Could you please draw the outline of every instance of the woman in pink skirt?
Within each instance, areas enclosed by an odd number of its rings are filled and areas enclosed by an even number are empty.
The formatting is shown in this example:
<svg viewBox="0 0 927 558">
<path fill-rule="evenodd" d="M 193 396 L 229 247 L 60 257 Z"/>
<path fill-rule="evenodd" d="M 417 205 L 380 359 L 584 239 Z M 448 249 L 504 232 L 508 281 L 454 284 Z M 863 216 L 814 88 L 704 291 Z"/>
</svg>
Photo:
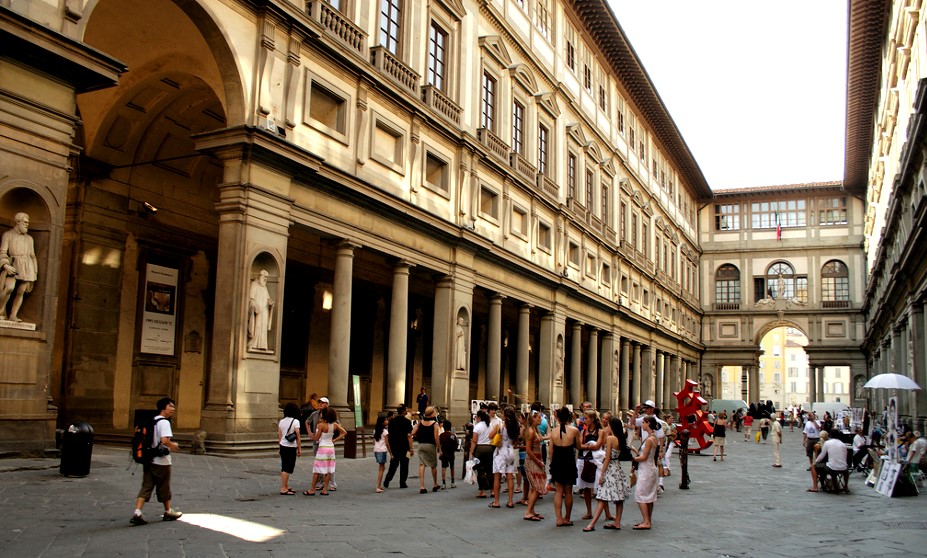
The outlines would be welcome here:
<svg viewBox="0 0 927 558">
<path fill-rule="evenodd" d="M 313 438 L 317 444 L 317 449 L 313 466 L 313 475 L 311 488 L 302 494 L 313 497 L 320 475 L 323 479 L 321 495 L 328 495 L 327 489 L 329 485 L 330 477 L 334 473 L 336 464 L 334 443 L 345 436 L 346 432 L 337 422 L 337 416 L 334 410 L 330 408 L 320 409 L 319 421 Z"/>
</svg>

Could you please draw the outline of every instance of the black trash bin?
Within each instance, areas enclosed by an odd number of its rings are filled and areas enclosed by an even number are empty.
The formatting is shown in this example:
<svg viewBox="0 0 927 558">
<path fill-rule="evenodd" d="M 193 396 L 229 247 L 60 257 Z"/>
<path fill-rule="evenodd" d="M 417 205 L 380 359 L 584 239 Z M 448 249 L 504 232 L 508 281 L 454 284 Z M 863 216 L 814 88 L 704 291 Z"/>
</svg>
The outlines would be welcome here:
<svg viewBox="0 0 927 558">
<path fill-rule="evenodd" d="M 81 421 L 75 421 L 69 425 L 63 434 L 61 452 L 60 474 L 71 477 L 81 477 L 89 475 L 93 443 L 93 429 L 89 423 Z"/>
</svg>

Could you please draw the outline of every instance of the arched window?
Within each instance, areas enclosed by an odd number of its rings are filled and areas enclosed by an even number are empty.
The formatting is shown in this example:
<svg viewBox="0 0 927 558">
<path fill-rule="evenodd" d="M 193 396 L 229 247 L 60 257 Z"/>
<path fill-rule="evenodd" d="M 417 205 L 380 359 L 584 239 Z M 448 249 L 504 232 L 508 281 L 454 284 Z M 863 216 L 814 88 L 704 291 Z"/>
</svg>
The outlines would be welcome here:
<svg viewBox="0 0 927 558">
<path fill-rule="evenodd" d="M 796 299 L 802 302 L 807 302 L 807 277 L 796 275 L 791 265 L 785 262 L 777 262 L 768 267 L 765 277 L 759 279 L 756 286 L 758 290 L 756 296 L 762 298 L 763 296 L 774 299 L 784 299 L 789 300 Z"/>
<path fill-rule="evenodd" d="M 715 275 L 716 289 L 716 299 L 717 309 L 731 309 L 735 310 L 739 308 L 740 298 L 740 272 L 738 268 L 731 264 L 724 264 L 718 268 Z M 734 307 L 721 306 L 719 305 L 735 305 Z"/>
<path fill-rule="evenodd" d="M 842 262 L 838 260 L 831 260 L 824 264 L 821 271 L 822 297 L 823 308 L 841 308 L 848 307 L 849 303 L 849 279 L 847 266 Z"/>
</svg>

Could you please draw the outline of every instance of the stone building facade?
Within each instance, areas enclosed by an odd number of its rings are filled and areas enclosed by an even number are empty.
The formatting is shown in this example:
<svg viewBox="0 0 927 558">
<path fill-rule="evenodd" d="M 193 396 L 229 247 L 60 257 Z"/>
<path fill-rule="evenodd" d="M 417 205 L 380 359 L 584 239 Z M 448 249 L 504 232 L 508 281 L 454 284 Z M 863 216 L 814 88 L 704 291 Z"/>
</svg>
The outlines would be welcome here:
<svg viewBox="0 0 927 558">
<path fill-rule="evenodd" d="M 127 432 L 138 412 L 166 393 L 178 400 L 177 430 L 206 429 L 211 451 L 237 451 L 265 441 L 282 404 L 323 393 L 345 412 L 354 401 L 356 376 L 364 422 L 425 388 L 456 424 L 462 423 L 472 398 L 512 398 L 555 405 L 592 401 L 599 409 L 624 409 L 647 398 L 662 406 L 686 377 L 710 382 L 723 365 L 756 367 L 759 337 L 772 326 L 787 325 L 808 334 L 811 366 L 848 365 L 854 380 L 872 374 L 890 357 L 923 384 L 923 260 L 916 258 L 922 216 L 919 61 L 924 57 L 921 9 L 910 2 L 851 2 L 847 170 L 844 182 L 795 186 L 777 194 L 755 190 L 713 193 L 605 1 L 511 0 L 0 0 L 0 231 L 24 244 L 21 214 L 26 214 L 38 272 L 35 282 L 6 281 L 24 295 L 18 318 L 0 324 L 0 451 L 39 451 L 51 446 L 55 428 L 83 418 L 100 431 Z M 781 240 L 769 225 L 771 203 L 806 202 L 806 227 L 783 227 Z M 716 228 L 718 206 L 740 206 L 743 229 Z M 718 283 L 732 282 L 736 268 L 742 290 L 719 299 Z M 844 209 L 846 221 L 821 223 L 819 215 Z M 904 410 L 910 415 L 925 415 L 920 394 Z"/>
</svg>

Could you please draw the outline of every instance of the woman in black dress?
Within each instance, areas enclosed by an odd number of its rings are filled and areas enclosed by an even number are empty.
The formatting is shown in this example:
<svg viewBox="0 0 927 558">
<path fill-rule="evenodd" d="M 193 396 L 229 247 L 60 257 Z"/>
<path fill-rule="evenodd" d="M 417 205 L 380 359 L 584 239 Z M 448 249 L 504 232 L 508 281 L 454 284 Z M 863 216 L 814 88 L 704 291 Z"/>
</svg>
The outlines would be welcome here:
<svg viewBox="0 0 927 558">
<path fill-rule="evenodd" d="M 573 424 L 573 414 L 567 407 L 561 407 L 556 414 L 559 426 L 550 433 L 552 452 L 550 463 L 551 482 L 555 488 L 554 503 L 557 526 L 573 526 L 570 518 L 573 502 L 572 486 L 576 484 L 577 477 L 576 458 L 576 450 L 581 448 L 582 441 L 578 430 Z"/>
</svg>

